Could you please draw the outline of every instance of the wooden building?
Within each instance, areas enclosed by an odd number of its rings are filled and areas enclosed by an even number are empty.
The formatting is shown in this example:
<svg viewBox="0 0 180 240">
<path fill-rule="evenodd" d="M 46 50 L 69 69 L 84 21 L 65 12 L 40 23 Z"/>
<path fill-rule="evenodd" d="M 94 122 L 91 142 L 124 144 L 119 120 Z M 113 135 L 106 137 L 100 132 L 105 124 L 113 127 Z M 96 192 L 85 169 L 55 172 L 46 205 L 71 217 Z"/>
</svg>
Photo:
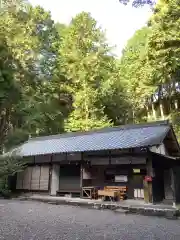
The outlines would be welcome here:
<svg viewBox="0 0 180 240">
<path fill-rule="evenodd" d="M 29 191 L 52 195 L 64 195 L 69 194 L 84 197 L 83 189 L 94 188 L 102 189 L 106 186 L 125 186 L 127 190 L 126 194 L 126 198 L 131 199 L 145 199 L 146 202 L 159 202 L 180 203 L 180 148 L 172 127 L 168 121 L 163 121 L 144 124 L 130 125 L 119 127 L 103 129 L 89 132 L 75 133 L 70 133 L 52 136 L 34 138 L 29 140 L 10 153 L 21 157 L 28 160 L 28 166 L 25 171 L 17 174 L 16 189 L 24 192 Z"/>
</svg>

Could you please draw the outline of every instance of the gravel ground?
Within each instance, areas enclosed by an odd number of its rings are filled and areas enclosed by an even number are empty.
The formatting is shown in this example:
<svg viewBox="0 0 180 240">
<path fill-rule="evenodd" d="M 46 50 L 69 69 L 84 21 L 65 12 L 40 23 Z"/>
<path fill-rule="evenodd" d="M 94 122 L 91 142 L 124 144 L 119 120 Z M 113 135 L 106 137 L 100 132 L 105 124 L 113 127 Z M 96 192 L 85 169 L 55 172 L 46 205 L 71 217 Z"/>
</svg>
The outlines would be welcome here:
<svg viewBox="0 0 180 240">
<path fill-rule="evenodd" d="M 58 239 L 63 240 L 116 240 L 161 240 L 180 240 L 180 220 L 169 220 L 162 218 L 141 216 L 137 215 L 126 215 L 105 210 L 104 211 L 87 209 L 78 207 L 68 206 L 52 205 L 45 203 L 10 200 L 0 200 L 0 239 L 11 240 L 56 240 Z"/>
</svg>

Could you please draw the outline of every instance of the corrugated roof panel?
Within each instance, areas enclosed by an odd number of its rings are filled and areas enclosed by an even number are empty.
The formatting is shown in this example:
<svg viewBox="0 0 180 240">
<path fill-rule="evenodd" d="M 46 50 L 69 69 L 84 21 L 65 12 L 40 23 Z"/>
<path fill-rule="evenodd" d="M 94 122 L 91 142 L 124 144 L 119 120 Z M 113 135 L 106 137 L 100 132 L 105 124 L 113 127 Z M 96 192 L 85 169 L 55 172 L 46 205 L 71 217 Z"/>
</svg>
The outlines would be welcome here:
<svg viewBox="0 0 180 240">
<path fill-rule="evenodd" d="M 115 131 L 115 130 L 104 132 L 95 132 L 87 134 L 72 135 L 65 137 L 65 136 L 57 138 L 39 139 L 30 140 L 22 145 L 16 150 L 18 155 L 23 156 L 28 156 L 46 154 L 56 153 L 71 152 L 77 152 L 92 151 L 112 149 L 121 149 L 130 148 L 151 146 L 156 145 L 161 143 L 169 130 L 171 126 L 167 125 L 159 125 L 155 126 L 148 126 L 148 127 L 120 129 Z"/>
</svg>

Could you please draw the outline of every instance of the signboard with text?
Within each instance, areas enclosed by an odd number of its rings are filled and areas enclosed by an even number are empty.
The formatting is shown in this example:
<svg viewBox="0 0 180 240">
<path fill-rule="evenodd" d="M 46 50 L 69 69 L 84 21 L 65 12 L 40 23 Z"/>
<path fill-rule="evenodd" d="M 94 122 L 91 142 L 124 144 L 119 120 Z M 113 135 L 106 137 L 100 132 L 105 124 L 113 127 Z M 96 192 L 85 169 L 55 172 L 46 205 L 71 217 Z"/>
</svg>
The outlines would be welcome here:
<svg viewBox="0 0 180 240">
<path fill-rule="evenodd" d="M 125 175 L 116 175 L 115 178 L 115 182 L 127 182 L 128 180 L 127 176 Z"/>
</svg>

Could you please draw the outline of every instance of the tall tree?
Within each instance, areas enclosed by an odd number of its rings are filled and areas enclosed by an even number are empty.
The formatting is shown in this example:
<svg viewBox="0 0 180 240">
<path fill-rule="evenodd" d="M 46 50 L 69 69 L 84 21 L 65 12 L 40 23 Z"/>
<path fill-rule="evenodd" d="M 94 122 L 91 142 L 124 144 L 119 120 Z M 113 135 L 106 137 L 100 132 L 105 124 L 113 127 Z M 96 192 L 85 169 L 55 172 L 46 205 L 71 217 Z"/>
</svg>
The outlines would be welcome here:
<svg viewBox="0 0 180 240">
<path fill-rule="evenodd" d="M 170 1 L 160 0 L 154 9 L 154 13 L 150 20 L 149 25 L 151 29 L 151 34 L 148 40 L 148 57 L 147 55 L 148 62 L 151 68 L 151 76 L 148 80 L 148 82 L 151 86 L 155 86 L 158 90 L 156 94 L 160 103 L 161 112 L 166 111 L 172 119 L 176 126 L 176 129 L 179 129 L 179 107 L 180 99 L 179 95 L 180 83 L 179 79 L 180 73 L 180 43 L 179 39 L 180 35 L 180 18 L 179 14 L 180 10 L 179 0 L 174 0 Z"/>
<path fill-rule="evenodd" d="M 11 127 L 11 117 L 14 111 L 14 106 L 20 101 L 22 92 L 21 79 L 22 75 L 26 72 L 22 63 L 18 57 L 14 53 L 13 48 L 11 48 L 11 44 L 15 39 L 15 29 L 21 33 L 21 25 L 14 21 L 12 13 L 15 13 L 16 8 L 11 9 L 11 11 L 7 11 L 6 7 L 10 6 L 4 4 L 1 9 L 0 16 L 0 56 L 1 54 L 0 63 L 0 79 L 1 77 L 0 85 L 1 83 L 0 92 L 0 123 L 1 121 L 0 128 L 0 140 L 1 152 L 2 150 L 5 139 L 8 134 L 9 130 Z"/>
<path fill-rule="evenodd" d="M 1 49 L 1 64 L 0 68 L 2 79 L 0 92 L 1 99 L 0 103 L 1 109 L 0 117 L 1 123 L 0 143 L 2 147 L 5 143 L 9 148 L 14 143 L 18 143 L 27 139 L 30 135 L 55 133 L 63 131 L 63 125 L 64 119 L 68 113 L 70 98 L 67 99 L 68 92 L 65 88 L 65 79 L 57 68 L 58 64 L 57 61 L 58 59 L 57 54 L 60 42 L 60 37 L 55 25 L 51 18 L 50 14 L 40 7 L 33 8 L 31 5 L 13 1 L 13 5 L 9 0 L 8 4 L 4 4 L 0 15 Z"/>
<path fill-rule="evenodd" d="M 100 89 L 103 81 L 102 76 L 102 65 L 108 57 L 107 54 L 109 50 L 105 41 L 103 32 L 96 26 L 96 21 L 87 13 L 83 12 L 74 18 L 69 26 L 63 39 L 62 45 L 60 49 L 60 56 L 62 56 L 62 60 L 61 65 L 63 67 L 69 81 L 69 85 L 71 89 L 74 100 L 73 105 L 74 109 L 72 113 L 67 122 L 66 127 L 68 131 L 87 130 L 95 127 L 99 127 L 106 126 L 110 124 L 107 118 L 104 114 L 103 110 L 103 106 L 100 105 L 98 100 L 100 95 Z"/>
<path fill-rule="evenodd" d="M 178 75 L 179 75 L 180 59 L 179 60 L 180 52 L 180 48 L 179 35 L 180 25 L 179 27 L 180 19 L 179 14 L 180 8 L 179 1 L 175 0 L 169 1 L 161 0 L 156 6 L 154 13 L 150 21 L 151 35 L 148 42 L 148 60 L 150 65 L 153 70 L 154 77 L 152 80 L 152 84 L 160 85 L 158 84 L 166 83 L 170 81 Z"/>
<path fill-rule="evenodd" d="M 52 20 L 50 14 L 40 7 L 32 8 L 34 7 L 30 6 L 28 17 L 30 22 L 31 20 L 32 37 L 36 37 L 36 50 L 37 58 L 34 65 L 35 79 L 35 84 L 30 89 L 29 96 L 24 98 L 25 99 L 24 110 L 26 114 L 25 119 L 25 123 L 24 127 L 30 131 L 32 135 L 36 134 L 40 135 L 49 134 L 54 134 L 63 131 L 63 125 L 64 119 L 67 115 L 70 102 L 71 102 L 71 98 L 68 98 L 69 96 L 67 89 L 65 89 L 66 81 L 65 77 L 61 73 L 61 69 L 58 69 L 58 48 L 61 43 L 60 34 L 57 29 L 56 25 Z M 27 101 L 31 102 L 28 106 Z M 21 103 L 20 110 L 22 107 Z"/>
<path fill-rule="evenodd" d="M 66 124 L 66 129 L 69 131 L 86 130 L 94 128 L 98 128 L 108 126 L 112 124 L 118 124 L 122 115 L 123 117 L 122 109 L 125 110 L 125 93 L 119 78 L 117 67 L 116 60 L 111 53 L 111 49 L 109 48 L 103 31 L 98 27 L 96 22 L 89 13 L 82 12 L 74 18 L 66 30 L 62 42 L 60 49 L 61 62 L 60 66 L 64 69 L 64 72 L 69 80 L 69 87 L 71 88 L 73 99 L 73 105 L 74 109 L 71 114 Z M 116 107 L 116 112 L 111 107 Z"/>
<path fill-rule="evenodd" d="M 128 79 L 128 89 L 131 89 L 130 93 L 134 93 L 133 101 L 137 102 L 139 106 L 139 110 L 146 116 L 143 106 L 144 104 L 142 96 L 147 96 L 147 100 L 145 103 L 147 108 L 146 110 L 150 109 L 152 115 L 149 119 L 159 119 L 171 118 L 179 137 L 180 96 L 179 93 L 180 89 L 179 74 L 180 63 L 179 54 L 180 47 L 179 40 L 179 10 L 180 12 L 179 2 L 175 0 L 171 1 L 160 0 L 156 5 L 152 16 L 145 31 L 143 30 L 137 31 L 128 44 L 121 60 L 121 76 L 126 79 Z M 137 110 L 136 106 L 132 107 Z"/>
<path fill-rule="evenodd" d="M 133 110 L 132 114 L 132 118 L 137 121 L 138 115 L 140 110 L 144 108 L 145 100 L 147 96 L 154 92 L 154 88 L 147 85 L 145 80 L 148 75 L 149 71 L 149 66 L 147 60 L 147 45 L 148 37 L 150 34 L 150 28 L 146 27 L 143 27 L 143 28 L 137 31 L 136 32 L 133 37 L 129 40 L 124 50 L 123 49 L 123 54 L 120 61 L 120 67 L 119 65 L 120 74 L 121 78 L 125 81 L 126 85 L 127 92 L 129 96 L 129 100 L 132 106 L 129 110 Z"/>
</svg>

